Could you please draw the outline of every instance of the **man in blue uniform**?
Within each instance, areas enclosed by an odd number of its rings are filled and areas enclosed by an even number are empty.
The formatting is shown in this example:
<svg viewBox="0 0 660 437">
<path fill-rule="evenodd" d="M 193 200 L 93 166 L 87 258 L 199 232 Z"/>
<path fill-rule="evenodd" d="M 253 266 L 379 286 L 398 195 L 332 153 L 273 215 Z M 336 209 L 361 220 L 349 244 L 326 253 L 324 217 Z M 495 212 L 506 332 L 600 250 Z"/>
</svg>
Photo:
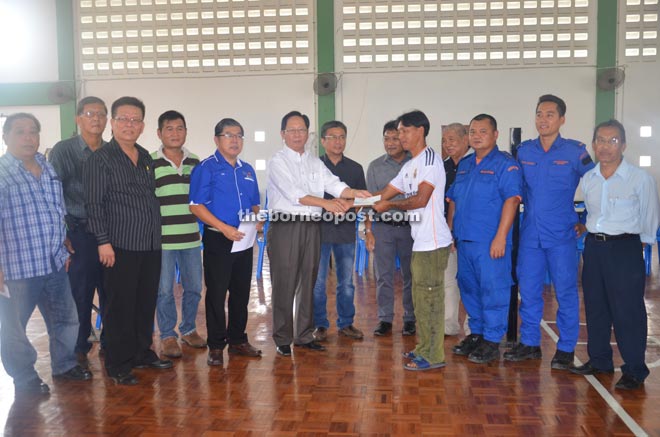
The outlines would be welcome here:
<svg viewBox="0 0 660 437">
<path fill-rule="evenodd" d="M 569 369 L 573 364 L 574 352 L 579 330 L 579 304 L 577 284 L 578 259 L 576 255 L 576 243 L 578 218 L 573 203 L 575 192 L 580 179 L 594 165 L 584 145 L 578 141 L 562 138 L 558 131 L 565 121 L 566 105 L 562 99 L 552 95 L 544 95 L 539 98 L 536 110 L 536 127 L 540 137 L 522 143 L 517 155 L 523 174 L 524 199 L 525 211 L 520 236 L 520 245 L 517 269 L 521 296 L 520 313 L 521 319 L 520 342 L 504 354 L 505 360 L 516 361 L 541 358 L 540 339 L 540 324 L 543 313 L 543 285 L 547 267 L 554 284 L 558 307 L 556 320 L 559 331 L 559 339 L 556 352 L 550 365 L 554 369 Z"/>
<path fill-rule="evenodd" d="M 469 317 L 470 335 L 453 348 L 454 354 L 466 356 L 473 363 L 487 363 L 499 359 L 499 343 L 506 330 L 511 286 L 511 227 L 517 213 L 522 193 L 522 177 L 516 161 L 508 154 L 499 150 L 496 144 L 498 136 L 496 120 L 491 115 L 481 114 L 472 119 L 469 130 L 469 142 L 475 153 L 460 161 L 455 181 L 446 194 L 449 201 L 448 224 L 453 231 L 458 253 L 458 281 L 462 300 Z"/>
</svg>

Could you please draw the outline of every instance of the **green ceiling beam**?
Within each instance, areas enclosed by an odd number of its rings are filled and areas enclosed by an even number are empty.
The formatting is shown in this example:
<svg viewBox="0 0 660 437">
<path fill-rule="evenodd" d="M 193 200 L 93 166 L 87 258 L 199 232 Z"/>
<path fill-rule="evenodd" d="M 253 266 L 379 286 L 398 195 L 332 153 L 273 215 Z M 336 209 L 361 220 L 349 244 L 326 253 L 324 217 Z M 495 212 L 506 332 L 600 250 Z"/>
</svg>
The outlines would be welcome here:
<svg viewBox="0 0 660 437">
<path fill-rule="evenodd" d="M 77 128 L 75 122 L 75 114 L 77 98 L 75 79 L 75 67 L 74 18 L 73 1 L 69 0 L 56 0 L 57 37 L 58 59 L 58 74 L 59 80 L 67 83 L 73 91 L 73 98 L 69 101 L 60 105 L 60 122 L 62 139 L 69 138 L 77 133 Z"/>
<path fill-rule="evenodd" d="M 335 43 L 334 36 L 335 32 L 334 15 L 334 5 L 332 0 L 316 0 L 317 44 L 317 74 L 326 73 L 333 73 L 335 68 L 334 60 L 335 56 Z M 317 120 L 319 128 L 326 122 L 335 119 L 335 96 L 334 92 L 327 95 L 317 96 L 318 100 L 317 113 Z M 323 147 L 319 147 L 320 154 L 324 153 Z"/>
<path fill-rule="evenodd" d="M 597 75 L 603 69 L 617 66 L 617 58 L 618 2 L 610 0 L 598 0 L 597 23 Z M 596 124 L 614 118 L 616 110 L 615 90 L 605 91 L 596 87 Z"/>
</svg>

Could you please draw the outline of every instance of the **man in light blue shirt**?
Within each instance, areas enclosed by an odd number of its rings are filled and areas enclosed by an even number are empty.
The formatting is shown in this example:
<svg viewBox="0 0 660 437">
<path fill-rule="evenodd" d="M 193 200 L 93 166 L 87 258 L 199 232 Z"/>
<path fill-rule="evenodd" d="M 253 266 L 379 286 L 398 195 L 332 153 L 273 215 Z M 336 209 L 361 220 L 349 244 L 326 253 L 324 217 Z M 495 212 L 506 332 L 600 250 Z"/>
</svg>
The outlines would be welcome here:
<svg viewBox="0 0 660 437">
<path fill-rule="evenodd" d="M 610 345 L 611 329 L 615 329 L 618 348 L 625 364 L 621 368 L 623 375 L 615 385 L 617 389 L 635 389 L 640 387 L 650 372 L 644 361 L 647 339 L 647 315 L 644 301 L 645 281 L 645 271 L 642 253 L 643 244 L 654 244 L 660 219 L 660 204 L 655 181 L 650 175 L 623 159 L 623 152 L 626 147 L 625 129 L 617 120 L 610 120 L 596 126 L 593 138 L 593 148 L 599 164 L 584 175 L 580 185 L 583 192 L 588 213 L 586 227 L 589 233 L 586 237 L 582 278 L 587 325 L 589 362 L 581 366 L 570 370 L 574 373 L 588 375 L 613 372 L 612 349 Z"/>
</svg>

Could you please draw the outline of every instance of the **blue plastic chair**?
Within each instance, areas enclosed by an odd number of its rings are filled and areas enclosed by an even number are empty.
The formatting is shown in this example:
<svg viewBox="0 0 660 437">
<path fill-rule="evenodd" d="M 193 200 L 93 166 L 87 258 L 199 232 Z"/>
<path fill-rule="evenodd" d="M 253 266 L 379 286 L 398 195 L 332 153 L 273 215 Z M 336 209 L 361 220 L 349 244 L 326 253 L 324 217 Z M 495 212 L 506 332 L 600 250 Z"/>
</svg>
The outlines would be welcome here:
<svg viewBox="0 0 660 437">
<path fill-rule="evenodd" d="M 355 266 L 355 271 L 359 274 L 357 275 L 362 277 L 369 263 L 369 254 L 366 245 L 365 239 L 361 238 L 359 234 L 359 228 L 360 220 L 356 220 L 356 243 Z"/>
<path fill-rule="evenodd" d="M 258 257 L 257 264 L 256 279 L 262 279 L 263 263 L 267 242 L 267 234 L 269 226 L 269 218 L 267 218 L 263 228 L 263 233 L 257 238 L 258 250 Z"/>
<path fill-rule="evenodd" d="M 651 272 L 652 252 L 652 245 L 648 244 L 647 243 L 644 247 L 643 252 L 644 261 L 645 265 L 645 271 L 647 276 L 650 276 Z"/>
</svg>

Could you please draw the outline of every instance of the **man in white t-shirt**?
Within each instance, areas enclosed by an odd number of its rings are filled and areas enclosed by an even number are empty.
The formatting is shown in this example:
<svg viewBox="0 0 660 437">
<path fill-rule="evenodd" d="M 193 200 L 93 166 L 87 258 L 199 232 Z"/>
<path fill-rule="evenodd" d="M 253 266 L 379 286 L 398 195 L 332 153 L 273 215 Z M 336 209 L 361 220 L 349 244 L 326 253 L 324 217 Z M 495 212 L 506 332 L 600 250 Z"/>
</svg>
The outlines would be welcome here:
<svg viewBox="0 0 660 437">
<path fill-rule="evenodd" d="M 444 367 L 444 271 L 447 265 L 452 238 L 444 216 L 444 198 L 445 174 L 442 157 L 425 143 L 430 127 L 430 122 L 422 111 L 414 111 L 401 115 L 397 120 L 397 126 L 402 147 L 411 153 L 413 158 L 405 164 L 399 173 L 381 193 L 382 199 L 374 205 L 375 212 L 384 212 L 394 208 L 407 211 L 411 227 L 411 234 L 414 240 L 411 266 L 412 276 L 412 293 L 418 327 L 418 342 L 416 348 L 403 354 L 411 360 L 404 365 L 404 369 L 418 371 Z M 404 194 L 405 200 L 389 200 L 399 194 Z"/>
</svg>

